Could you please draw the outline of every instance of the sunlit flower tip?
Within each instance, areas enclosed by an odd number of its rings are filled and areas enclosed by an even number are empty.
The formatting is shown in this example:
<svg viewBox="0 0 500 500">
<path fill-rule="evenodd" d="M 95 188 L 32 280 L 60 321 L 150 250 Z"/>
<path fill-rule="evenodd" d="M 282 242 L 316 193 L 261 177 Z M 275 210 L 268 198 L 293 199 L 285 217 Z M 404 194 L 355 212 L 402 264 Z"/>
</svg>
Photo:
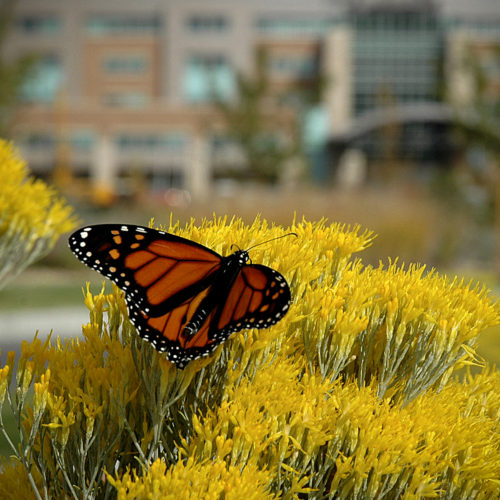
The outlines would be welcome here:
<svg viewBox="0 0 500 500">
<path fill-rule="evenodd" d="M 14 368 L 16 355 L 16 351 L 12 351 L 12 350 L 7 353 L 7 358 L 6 365 L 10 366 L 11 368 L 9 380 L 9 384 L 12 377 L 14 372 Z"/>
<path fill-rule="evenodd" d="M 71 411 L 66 415 L 60 415 L 61 423 L 62 423 L 60 436 L 59 441 L 63 448 L 66 446 L 71 428 L 76 421 L 75 414 Z"/>
<path fill-rule="evenodd" d="M 88 441 L 91 437 L 93 433 L 95 421 L 95 418 L 93 417 L 88 417 L 86 420 L 86 427 L 85 432 L 86 440 Z"/>
<path fill-rule="evenodd" d="M 43 424 L 43 426 L 52 430 L 58 429 L 64 426 L 63 425 L 63 424 L 56 422 L 51 422 L 47 424 Z"/>
<path fill-rule="evenodd" d="M 220 435 L 216 437 L 215 442 L 217 450 L 217 454 L 218 458 L 222 459 L 228 454 L 231 452 L 233 445 L 233 440 L 229 438 L 227 438 L 221 435 Z"/>
<path fill-rule="evenodd" d="M 10 367 L 11 366 L 7 365 L 0 369 L 0 408 L 3 403 L 5 398 L 5 397 L 8 385 L 9 385 L 9 377 Z"/>
<path fill-rule="evenodd" d="M 193 428 L 195 432 L 199 435 L 204 435 L 204 431 L 199 419 L 197 415 L 194 415 L 192 421 Z"/>
<path fill-rule="evenodd" d="M 86 282 L 86 289 L 83 290 L 84 302 L 85 306 L 90 310 L 94 310 L 94 296 L 92 292 L 90 290 L 90 282 Z"/>
<path fill-rule="evenodd" d="M 236 419 L 233 417 L 230 418 L 230 419 L 235 426 L 233 430 L 233 440 L 235 441 L 239 439 L 244 435 L 244 431 L 240 426 L 236 425 Z"/>
<path fill-rule="evenodd" d="M 394 299 L 388 301 L 387 304 L 387 317 L 393 320 L 394 315 L 397 313 L 398 307 L 398 301 L 397 297 L 392 298 Z"/>
<path fill-rule="evenodd" d="M 31 361 L 27 361 L 24 367 L 21 371 L 20 369 L 22 380 L 17 382 L 22 395 L 26 394 L 33 379 L 34 363 Z"/>
<path fill-rule="evenodd" d="M 10 367 L 11 366 L 7 365 L 0 369 L 0 381 L 7 381 L 8 375 L 9 375 Z"/>
<path fill-rule="evenodd" d="M 34 394 L 33 403 L 35 416 L 43 413 L 46 407 L 48 398 L 49 383 L 50 377 L 50 369 L 48 369 L 45 374 L 40 377 L 40 382 L 36 382 L 34 385 Z"/>
</svg>

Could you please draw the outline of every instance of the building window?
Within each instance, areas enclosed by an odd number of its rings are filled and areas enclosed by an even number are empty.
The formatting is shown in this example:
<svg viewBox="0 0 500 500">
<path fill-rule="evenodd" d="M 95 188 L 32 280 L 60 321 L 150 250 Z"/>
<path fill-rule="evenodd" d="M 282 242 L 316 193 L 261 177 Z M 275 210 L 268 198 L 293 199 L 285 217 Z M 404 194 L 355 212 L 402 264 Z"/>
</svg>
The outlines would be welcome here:
<svg viewBox="0 0 500 500">
<path fill-rule="evenodd" d="M 158 33 L 161 27 L 160 17 L 154 16 L 134 17 L 128 16 L 92 16 L 87 20 L 86 27 L 87 32 L 93 36 L 135 35 L 153 35 Z"/>
<path fill-rule="evenodd" d="M 148 59 L 139 55 L 111 55 L 103 58 L 102 65 L 105 72 L 116 74 L 137 74 L 142 73 L 148 69 Z"/>
<path fill-rule="evenodd" d="M 188 18 L 186 23 L 189 30 L 194 33 L 219 33 L 227 31 L 229 27 L 229 22 L 226 17 L 221 15 L 214 14 L 212 15 L 193 15 Z"/>
<path fill-rule="evenodd" d="M 16 23 L 19 30 L 23 32 L 23 34 L 34 35 L 41 34 L 45 35 L 56 34 L 60 31 L 61 26 L 60 19 L 53 15 L 46 15 L 43 14 L 39 15 L 26 15 L 18 18 Z"/>
<path fill-rule="evenodd" d="M 125 133 L 121 134 L 116 137 L 116 143 L 121 150 L 128 151 L 132 151 L 130 150 L 152 152 L 153 150 L 160 151 L 167 151 L 171 153 L 180 153 L 185 150 L 187 143 L 187 138 L 184 133 L 176 132 L 168 132 L 170 133 L 158 134 L 139 134 Z"/>
<path fill-rule="evenodd" d="M 140 91 L 120 91 L 118 92 L 111 92 L 105 93 L 102 97 L 102 103 L 107 106 L 113 107 L 134 108 L 140 108 L 144 107 L 148 104 L 150 100 L 149 96 L 145 93 Z"/>
<path fill-rule="evenodd" d="M 48 133 L 40 132 L 32 132 L 22 135 L 19 140 L 21 147 L 31 152 L 42 152 L 53 151 L 55 144 L 55 139 L 53 135 Z"/>
<path fill-rule="evenodd" d="M 184 77 L 183 86 L 185 98 L 189 102 L 205 102 L 216 99 L 227 100 L 231 99 L 235 93 L 235 75 L 233 69 L 223 55 L 194 55 L 188 58 L 184 71 Z"/>
<path fill-rule="evenodd" d="M 268 63 L 268 69 L 271 75 L 279 77 L 299 78 L 311 78 L 317 75 L 319 70 L 318 65 L 318 60 L 314 54 L 276 54 L 270 56 Z"/>
<path fill-rule="evenodd" d="M 60 89 L 63 81 L 63 72 L 61 63 L 58 57 L 54 55 L 48 55 L 40 58 L 37 62 L 21 87 L 21 99 L 26 102 L 52 103 Z"/>
<path fill-rule="evenodd" d="M 85 153 L 92 151 L 92 150 L 95 145 L 95 135 L 92 131 L 88 130 L 78 130 L 71 133 L 71 144 L 74 150 L 78 152 Z"/>
<path fill-rule="evenodd" d="M 333 26 L 338 22 L 336 19 L 320 18 L 316 19 L 298 18 L 259 18 L 256 22 L 256 29 L 261 35 L 283 37 L 310 36 L 319 37 L 325 35 L 329 30 Z"/>
</svg>

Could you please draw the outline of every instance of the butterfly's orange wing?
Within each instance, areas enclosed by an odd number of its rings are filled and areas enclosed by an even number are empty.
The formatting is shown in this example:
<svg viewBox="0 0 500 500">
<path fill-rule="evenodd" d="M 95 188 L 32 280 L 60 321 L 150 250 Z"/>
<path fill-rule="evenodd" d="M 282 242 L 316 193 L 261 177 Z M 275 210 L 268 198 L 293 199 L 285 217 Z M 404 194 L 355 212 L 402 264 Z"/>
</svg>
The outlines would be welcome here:
<svg viewBox="0 0 500 500">
<path fill-rule="evenodd" d="M 209 249 L 192 241 L 167 233 L 139 226 L 106 224 L 83 228 L 72 235 L 69 240 L 70 248 L 81 261 L 109 278 L 125 291 L 128 302 L 132 301 L 142 310 L 153 316 L 159 315 L 180 305 L 186 300 L 208 286 L 213 279 L 214 275 L 220 268 L 221 256 Z"/>
</svg>

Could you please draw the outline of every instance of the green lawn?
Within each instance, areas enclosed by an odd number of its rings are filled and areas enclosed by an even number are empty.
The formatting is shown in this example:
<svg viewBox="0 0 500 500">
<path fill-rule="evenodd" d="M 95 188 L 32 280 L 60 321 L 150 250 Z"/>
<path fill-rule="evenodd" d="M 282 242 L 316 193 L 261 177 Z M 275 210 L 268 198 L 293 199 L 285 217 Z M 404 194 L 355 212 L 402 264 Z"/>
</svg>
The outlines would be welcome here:
<svg viewBox="0 0 500 500">
<path fill-rule="evenodd" d="M 64 268 L 56 269 L 35 266 L 27 269 L 0 291 L 0 311 L 16 309 L 29 309 L 77 306 L 83 304 L 82 288 L 87 282 L 91 282 L 93 291 L 99 290 L 105 278 L 81 265 L 77 270 Z"/>
<path fill-rule="evenodd" d="M 83 283 L 67 283 L 69 284 L 52 285 L 36 284 L 32 286 L 19 286 L 15 285 L 0 291 L 0 310 L 25 309 L 62 306 L 63 307 L 82 304 L 82 287 Z"/>
</svg>

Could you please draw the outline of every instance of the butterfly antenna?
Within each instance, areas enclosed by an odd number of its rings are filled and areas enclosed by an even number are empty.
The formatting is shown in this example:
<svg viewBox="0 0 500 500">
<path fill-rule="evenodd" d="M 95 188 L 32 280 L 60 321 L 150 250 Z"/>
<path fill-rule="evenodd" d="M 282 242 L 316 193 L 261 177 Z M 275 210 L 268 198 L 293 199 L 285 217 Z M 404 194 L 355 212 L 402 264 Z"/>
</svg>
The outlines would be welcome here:
<svg viewBox="0 0 500 500">
<path fill-rule="evenodd" d="M 273 241 L 284 238 L 284 237 L 293 236 L 298 237 L 297 233 L 291 232 L 280 236 L 266 240 L 262 242 L 256 244 L 246 249 L 247 252 L 256 247 L 267 243 Z"/>
</svg>

